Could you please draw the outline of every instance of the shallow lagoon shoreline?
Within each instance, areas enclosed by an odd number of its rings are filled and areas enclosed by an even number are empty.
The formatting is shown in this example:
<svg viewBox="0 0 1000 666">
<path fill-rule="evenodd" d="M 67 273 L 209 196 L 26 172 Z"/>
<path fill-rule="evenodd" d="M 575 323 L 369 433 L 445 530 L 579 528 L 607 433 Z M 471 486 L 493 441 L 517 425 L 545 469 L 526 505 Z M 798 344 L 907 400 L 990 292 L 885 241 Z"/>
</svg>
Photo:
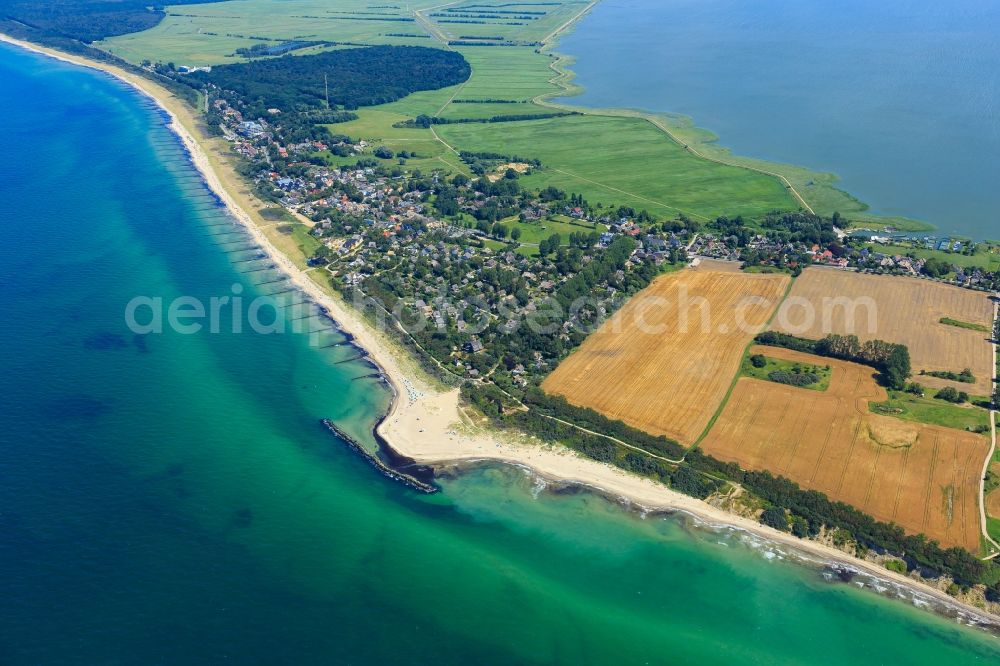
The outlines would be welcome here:
<svg viewBox="0 0 1000 666">
<path fill-rule="evenodd" d="M 541 52 L 553 56 L 548 66 L 553 75 L 549 82 L 556 86 L 556 90 L 536 97 L 532 100 L 535 104 L 561 111 L 645 120 L 687 152 L 702 159 L 767 175 L 778 179 L 805 211 L 829 215 L 838 211 L 860 224 L 881 232 L 889 228 L 908 233 L 933 232 L 939 227 L 923 219 L 888 213 L 872 213 L 869 204 L 842 187 L 841 178 L 838 174 L 797 163 L 779 161 L 737 152 L 726 146 L 723 138 L 697 123 L 697 118 L 659 108 L 636 108 L 624 106 L 596 106 L 584 104 L 575 99 L 587 91 L 576 81 L 578 74 L 573 67 L 577 64 L 577 57 L 560 50 L 560 41 L 574 31 L 599 4 L 594 1 L 569 22 L 546 38 Z"/>
<path fill-rule="evenodd" d="M 845 568 L 872 578 L 871 590 L 911 602 L 967 625 L 979 627 L 1000 634 L 1000 619 L 972 606 L 965 605 L 937 589 L 819 543 L 803 540 L 722 510 L 651 481 L 576 455 L 567 449 L 535 441 L 523 441 L 470 425 L 459 404 L 458 390 L 440 391 L 423 378 L 423 374 L 391 338 L 370 326 L 354 309 L 323 289 L 274 246 L 248 212 L 242 208 L 225 184 L 231 181 L 216 171 L 201 141 L 195 117 L 183 102 L 155 83 L 114 66 L 63 53 L 0 35 L 0 40 L 68 63 L 100 70 L 120 80 L 153 100 L 170 117 L 169 128 L 179 137 L 206 183 L 296 285 L 327 309 L 332 318 L 366 350 L 392 388 L 393 398 L 388 414 L 374 427 L 377 433 L 397 454 L 434 466 L 446 474 L 458 472 L 468 466 L 501 463 L 517 466 L 544 480 L 554 488 L 581 487 L 605 496 L 648 515 L 680 513 L 691 517 L 698 528 L 741 533 L 765 547 L 792 553 L 803 563 L 833 570 Z"/>
</svg>

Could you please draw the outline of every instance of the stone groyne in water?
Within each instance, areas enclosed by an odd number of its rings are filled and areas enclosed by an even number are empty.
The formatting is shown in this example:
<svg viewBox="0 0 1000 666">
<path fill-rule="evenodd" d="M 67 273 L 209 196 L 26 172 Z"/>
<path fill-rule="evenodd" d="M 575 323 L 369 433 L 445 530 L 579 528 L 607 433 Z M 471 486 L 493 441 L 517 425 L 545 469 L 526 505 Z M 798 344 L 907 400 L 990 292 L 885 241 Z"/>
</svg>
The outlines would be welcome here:
<svg viewBox="0 0 1000 666">
<path fill-rule="evenodd" d="M 369 452 L 351 435 L 346 432 L 330 420 L 325 418 L 320 421 L 324 427 L 341 439 L 354 451 L 385 476 L 426 494 L 438 493 L 439 488 L 432 483 L 434 475 L 431 467 L 417 464 L 413 459 L 398 454 L 376 431 L 374 435 L 381 450 L 387 459 L 388 463 L 376 454 Z"/>
</svg>

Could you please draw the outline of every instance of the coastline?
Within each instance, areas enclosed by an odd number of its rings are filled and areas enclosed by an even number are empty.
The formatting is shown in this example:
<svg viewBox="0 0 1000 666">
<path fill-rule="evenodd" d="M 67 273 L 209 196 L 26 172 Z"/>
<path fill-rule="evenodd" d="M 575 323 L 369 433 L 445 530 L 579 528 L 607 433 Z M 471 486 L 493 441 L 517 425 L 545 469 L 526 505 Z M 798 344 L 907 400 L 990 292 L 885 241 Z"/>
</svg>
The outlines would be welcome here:
<svg viewBox="0 0 1000 666">
<path fill-rule="evenodd" d="M 647 121 L 674 143 L 693 156 L 723 165 L 744 169 L 776 178 L 803 209 L 810 213 L 831 214 L 836 210 L 860 224 L 867 225 L 880 232 L 892 228 L 905 233 L 938 232 L 938 227 L 928 221 L 900 216 L 870 213 L 871 206 L 837 185 L 842 178 L 835 173 L 819 171 L 797 164 L 778 162 L 746 155 L 738 155 L 724 145 L 721 138 L 709 129 L 698 126 L 694 118 L 673 112 L 623 107 L 595 108 L 570 103 L 568 99 L 583 94 L 584 88 L 575 81 L 577 74 L 572 68 L 575 56 L 558 51 L 560 38 L 569 32 L 599 4 L 600 0 L 594 0 L 582 11 L 543 40 L 540 53 L 551 57 L 547 67 L 554 73 L 548 82 L 558 90 L 535 96 L 531 101 L 538 106 L 564 112 L 574 112 L 590 115 L 634 118 Z M 817 186 L 826 192 L 807 198 L 803 192 Z"/>
<path fill-rule="evenodd" d="M 154 101 L 170 118 L 169 128 L 179 137 L 207 185 L 294 283 L 329 311 L 330 316 L 366 350 L 394 391 L 390 409 L 374 430 L 394 451 L 417 462 L 435 466 L 462 466 L 487 463 L 504 463 L 524 468 L 553 483 L 579 485 L 648 512 L 682 512 L 709 526 L 742 531 L 809 557 L 864 573 L 876 579 L 904 587 L 954 611 L 954 616 L 1000 632 L 1000 618 L 957 600 L 934 587 L 817 542 L 802 540 L 675 491 L 652 481 L 582 457 L 567 449 L 532 438 L 519 440 L 478 427 L 460 410 L 458 389 L 443 391 L 432 386 L 400 347 L 384 333 L 376 330 L 337 296 L 325 290 L 273 244 L 262 227 L 225 185 L 232 178 L 220 174 L 199 139 L 198 119 L 184 103 L 156 83 L 112 65 L 66 54 L 0 34 L 1 41 L 69 63 L 100 70 L 127 84 Z"/>
</svg>

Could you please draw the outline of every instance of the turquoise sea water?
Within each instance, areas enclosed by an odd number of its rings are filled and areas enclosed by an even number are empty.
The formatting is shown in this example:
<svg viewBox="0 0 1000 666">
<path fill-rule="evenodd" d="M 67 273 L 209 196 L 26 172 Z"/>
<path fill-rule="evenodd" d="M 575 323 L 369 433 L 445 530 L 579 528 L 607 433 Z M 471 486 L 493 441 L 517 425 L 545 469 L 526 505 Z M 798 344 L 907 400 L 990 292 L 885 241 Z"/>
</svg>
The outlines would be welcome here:
<svg viewBox="0 0 1000 666">
<path fill-rule="evenodd" d="M 604 0 L 559 43 L 558 51 L 577 57 L 573 69 L 586 92 L 570 102 L 595 107 L 627 107 L 684 114 L 720 137 L 720 143 L 736 153 L 839 174 L 842 188 L 870 205 L 873 212 L 928 220 L 946 233 L 1000 239 L 1000 4 L 993 0 L 887 0 L 880 2 L 865 0 Z"/>
<path fill-rule="evenodd" d="M 313 349 L 305 335 L 193 334 L 133 335 L 124 325 L 123 308 L 134 296 L 229 296 L 240 283 L 246 296 L 269 290 L 270 272 L 239 273 L 240 234 L 224 235 L 228 219 L 201 184 L 156 109 L 130 89 L 102 75 L 0 46 L 0 194 L 0 303 L 0 627 L 0 664 L 9 665 L 87 664 L 584 663 L 761 664 L 998 663 L 1000 640 L 843 583 L 745 544 L 740 534 L 707 532 L 677 518 L 638 516 L 587 492 L 548 492 L 519 470 L 489 468 L 441 481 L 444 492 L 426 498 L 382 477 L 317 425 L 319 417 L 332 417 L 363 438 L 389 398 L 362 363 L 334 364 L 352 353 L 346 348 Z"/>
</svg>

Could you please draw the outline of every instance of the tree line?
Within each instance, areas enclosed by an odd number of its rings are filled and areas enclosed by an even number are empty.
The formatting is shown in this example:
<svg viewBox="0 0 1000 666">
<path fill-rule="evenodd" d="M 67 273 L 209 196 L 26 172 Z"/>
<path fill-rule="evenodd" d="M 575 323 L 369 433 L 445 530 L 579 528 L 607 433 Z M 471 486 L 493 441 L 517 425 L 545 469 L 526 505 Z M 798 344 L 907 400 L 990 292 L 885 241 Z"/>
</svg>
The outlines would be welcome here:
<svg viewBox="0 0 1000 666">
<path fill-rule="evenodd" d="M 393 127 L 404 128 L 428 128 L 434 125 L 488 123 L 492 123 L 526 121 L 546 119 L 577 115 L 581 114 L 577 112 L 553 112 L 551 113 L 511 114 L 504 114 L 483 118 L 445 118 L 421 114 L 413 119 L 395 123 Z"/>
<path fill-rule="evenodd" d="M 911 364 L 908 348 L 904 345 L 876 339 L 862 343 L 856 335 L 830 334 L 819 340 L 812 340 L 774 331 L 766 331 L 756 336 L 755 341 L 759 344 L 787 348 L 792 350 L 864 364 L 876 368 L 880 373 L 880 380 L 888 387 L 897 390 L 903 390 L 911 373 Z"/>
<path fill-rule="evenodd" d="M 528 387 L 519 398 L 531 409 L 527 411 L 516 409 L 516 403 L 496 387 L 488 385 L 464 385 L 462 395 L 502 428 L 518 428 L 539 436 L 542 440 L 559 442 L 592 459 L 658 480 L 678 491 L 702 499 L 722 488 L 727 481 L 739 484 L 750 494 L 766 503 L 766 509 L 760 518 L 761 522 L 802 537 L 818 535 L 823 528 L 846 530 L 861 547 L 890 553 L 903 559 L 909 569 L 919 568 L 929 572 L 950 574 L 961 584 L 993 583 L 992 565 L 985 563 L 963 548 L 956 547 L 944 548 L 923 534 L 911 535 L 895 524 L 882 522 L 846 503 L 830 500 L 823 492 L 802 489 L 795 481 L 763 471 L 745 471 L 736 464 L 719 460 L 696 448 L 688 450 L 674 440 L 661 436 L 654 436 L 586 408 L 571 405 L 562 397 L 549 395 L 534 387 Z M 554 417 L 596 433 L 604 434 L 656 455 L 683 463 L 668 462 L 625 447 L 597 434 L 586 433 L 547 417 Z M 999 586 L 990 593 L 1000 594 Z"/>
</svg>

